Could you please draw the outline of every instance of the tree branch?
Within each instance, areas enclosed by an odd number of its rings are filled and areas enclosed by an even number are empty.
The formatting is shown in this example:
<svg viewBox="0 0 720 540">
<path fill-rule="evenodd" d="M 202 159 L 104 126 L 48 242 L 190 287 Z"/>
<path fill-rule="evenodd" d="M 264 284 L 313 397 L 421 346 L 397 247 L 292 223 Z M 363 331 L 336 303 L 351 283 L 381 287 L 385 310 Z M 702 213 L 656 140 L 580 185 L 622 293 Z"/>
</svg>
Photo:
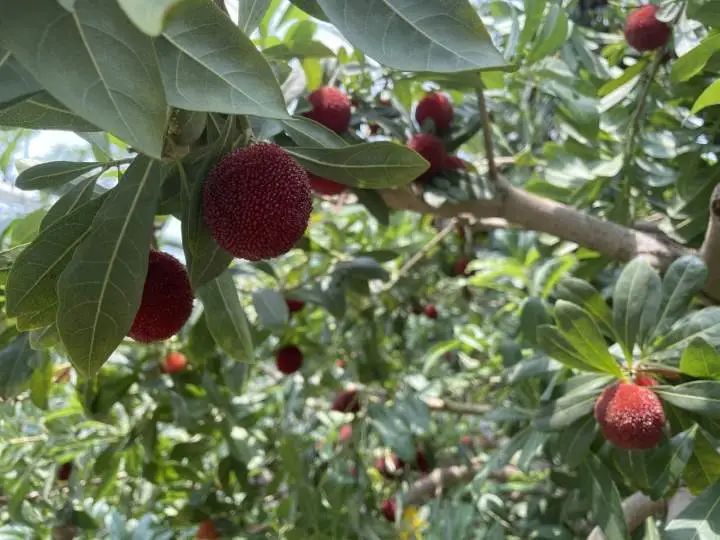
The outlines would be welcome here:
<svg viewBox="0 0 720 540">
<path fill-rule="evenodd" d="M 488 405 L 482 405 L 450 401 L 441 398 L 433 397 L 422 397 L 423 400 L 429 409 L 436 411 L 452 412 L 461 414 L 482 415 L 486 414 L 494 408 Z"/>
<path fill-rule="evenodd" d="M 495 162 L 494 153 L 494 148 L 492 138 L 492 126 L 481 82 L 477 92 L 478 107 L 481 119 L 485 151 L 485 156 L 488 168 L 488 178 L 495 189 L 500 196 L 504 196 L 505 191 L 508 186 L 500 176 Z"/>
<path fill-rule="evenodd" d="M 636 529 L 649 517 L 657 513 L 666 511 L 666 501 L 662 499 L 657 501 L 654 501 L 639 491 L 622 501 L 622 506 L 623 512 L 628 529 L 631 533 Z M 586 540 L 606 540 L 606 537 L 599 527 L 595 527 Z"/>
<path fill-rule="evenodd" d="M 710 297 L 715 298 L 720 298 L 720 184 L 714 189 L 710 199 L 709 208 L 709 220 L 706 232 L 705 238 L 699 252 L 708 269 L 708 278 L 705 290 Z"/>
</svg>

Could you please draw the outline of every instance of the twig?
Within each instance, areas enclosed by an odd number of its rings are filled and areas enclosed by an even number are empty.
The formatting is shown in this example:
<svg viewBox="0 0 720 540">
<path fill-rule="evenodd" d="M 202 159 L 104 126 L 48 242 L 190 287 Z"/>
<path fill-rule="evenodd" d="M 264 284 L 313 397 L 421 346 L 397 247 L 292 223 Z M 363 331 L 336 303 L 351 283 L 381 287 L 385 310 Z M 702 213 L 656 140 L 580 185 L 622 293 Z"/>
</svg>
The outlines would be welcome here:
<svg viewBox="0 0 720 540">
<path fill-rule="evenodd" d="M 477 415 L 485 415 L 493 409 L 491 406 L 484 404 L 475 404 L 449 401 L 441 398 L 433 397 L 422 397 L 423 400 L 429 409 L 436 411 L 454 412 L 455 413 Z"/>
<path fill-rule="evenodd" d="M 477 92 L 478 108 L 480 113 L 482 126 L 486 160 L 488 167 L 488 177 L 493 186 L 497 191 L 499 195 L 503 196 L 505 191 L 505 186 L 500 177 L 495 161 L 494 154 L 494 150 L 492 138 L 492 128 L 491 121 L 487 107 L 482 84 L 481 82 Z"/>
</svg>

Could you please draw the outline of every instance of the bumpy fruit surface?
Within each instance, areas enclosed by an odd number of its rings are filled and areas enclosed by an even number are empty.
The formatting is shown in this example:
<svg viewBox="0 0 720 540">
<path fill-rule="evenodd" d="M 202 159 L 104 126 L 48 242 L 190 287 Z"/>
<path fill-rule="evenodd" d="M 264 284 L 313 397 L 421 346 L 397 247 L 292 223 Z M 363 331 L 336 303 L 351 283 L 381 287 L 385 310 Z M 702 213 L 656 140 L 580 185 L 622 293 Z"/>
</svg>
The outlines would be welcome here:
<svg viewBox="0 0 720 540">
<path fill-rule="evenodd" d="M 285 374 L 291 374 L 299 370 L 303 362 L 303 356 L 301 351 L 296 345 L 288 345 L 278 350 L 276 354 L 276 365 L 279 371 Z"/>
<path fill-rule="evenodd" d="M 146 343 L 168 339 L 178 332 L 188 319 L 191 313 L 193 304 L 193 295 L 186 269 L 179 261 L 170 255 L 156 250 L 151 250 L 149 254 L 149 263 L 141 303 L 128 335 L 137 341 Z"/>
<path fill-rule="evenodd" d="M 342 133 L 346 131 L 350 125 L 351 113 L 351 103 L 347 95 L 341 90 L 335 87 L 325 86 L 317 89 L 308 95 L 308 100 L 312 106 L 312 110 L 303 114 L 313 120 L 338 133 Z"/>
<path fill-rule="evenodd" d="M 196 535 L 196 540 L 214 540 L 219 538 L 219 534 L 212 521 L 210 520 L 206 520 L 201 522 L 198 528 Z"/>
<path fill-rule="evenodd" d="M 288 309 L 290 313 L 295 313 L 303 309 L 305 304 L 305 301 L 290 298 L 286 298 L 286 302 Z"/>
<path fill-rule="evenodd" d="M 169 353 L 165 358 L 162 363 L 161 368 L 164 373 L 171 374 L 178 373 L 184 371 L 187 365 L 187 357 L 182 353 L 174 351 Z"/>
<path fill-rule="evenodd" d="M 661 401 L 653 391 L 646 387 L 632 383 L 620 382 L 605 389 L 596 401 L 594 409 L 595 416 L 606 439 L 617 446 L 624 449 L 648 449 L 656 446 L 662 437 L 665 418 L 663 407 Z"/>
<path fill-rule="evenodd" d="M 336 396 L 332 403 L 332 410 L 343 412 L 357 413 L 360 409 L 360 404 L 358 394 L 356 390 L 344 390 Z"/>
<path fill-rule="evenodd" d="M 381 505 L 381 511 L 384 517 L 389 521 L 394 523 L 396 518 L 396 514 L 397 506 L 395 499 L 386 499 Z"/>
<path fill-rule="evenodd" d="M 318 194 L 331 196 L 333 195 L 337 195 L 345 191 L 348 187 L 343 184 L 324 178 L 318 176 L 308 172 L 309 181 L 312 191 Z"/>
<path fill-rule="evenodd" d="M 408 143 L 407 146 L 421 155 L 424 159 L 430 163 L 429 169 L 420 176 L 417 180 L 424 181 L 431 179 L 433 176 L 444 168 L 447 156 L 445 148 L 442 141 L 433 135 L 425 133 L 421 133 L 413 136 Z"/>
<path fill-rule="evenodd" d="M 437 319 L 438 317 L 438 312 L 435 306 L 431 304 L 427 304 L 423 309 L 425 316 L 431 319 Z"/>
<path fill-rule="evenodd" d="M 453 107 L 450 101 L 446 95 L 441 93 L 434 92 L 426 95 L 418 104 L 415 111 L 415 117 L 418 124 L 422 127 L 427 119 L 433 119 L 436 132 L 441 133 L 448 130 L 453 120 Z"/>
<path fill-rule="evenodd" d="M 627 16 L 624 32 L 627 42 L 634 48 L 639 51 L 647 51 L 656 49 L 665 45 L 669 39 L 671 32 L 671 27 L 664 22 L 656 18 L 657 9 L 656 5 L 649 4 L 634 10 Z"/>
<path fill-rule="evenodd" d="M 307 228 L 312 206 L 309 182 L 306 172 L 287 152 L 277 145 L 269 143 L 257 143 L 245 148 L 239 149 L 223 158 L 208 174 L 204 188 L 204 219 L 217 243 L 236 257 L 255 261 L 279 256 L 289 251 L 302 236 Z"/>
</svg>

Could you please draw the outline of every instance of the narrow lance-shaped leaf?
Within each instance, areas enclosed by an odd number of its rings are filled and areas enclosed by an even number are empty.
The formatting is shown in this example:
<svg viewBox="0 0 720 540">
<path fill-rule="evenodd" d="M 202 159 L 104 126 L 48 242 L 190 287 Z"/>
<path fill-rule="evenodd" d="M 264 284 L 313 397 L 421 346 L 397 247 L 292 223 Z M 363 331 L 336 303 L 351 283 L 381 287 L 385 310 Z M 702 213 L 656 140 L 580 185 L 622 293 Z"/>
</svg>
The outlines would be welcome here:
<svg viewBox="0 0 720 540">
<path fill-rule="evenodd" d="M 14 397 L 22 391 L 28 385 L 31 376 L 40 359 L 40 354 L 32 349 L 29 343 L 29 339 L 27 334 L 20 334 L 4 348 L 0 350 L 0 397 L 5 399 Z"/>
<path fill-rule="evenodd" d="M 58 331 L 75 368 L 85 376 L 93 376 L 128 333 L 140 304 L 148 265 L 148 256 L 157 201 L 166 171 L 163 164 L 140 155 L 126 171 L 118 185 L 108 195 L 93 221 L 91 231 L 80 245 L 58 282 Z"/>
<path fill-rule="evenodd" d="M 91 0 L 76 0 L 71 13 L 54 0 L 27 0 L 23 2 L 12 0 L 0 0 L 0 31 L 4 43 L 27 70 L 54 96 L 80 116 L 110 132 L 151 156 L 160 157 L 168 109 L 151 39 L 136 28 L 115 2 L 98 2 Z"/>
<path fill-rule="evenodd" d="M 700 258 L 693 256 L 683 256 L 672 263 L 668 269 L 662 281 L 662 288 L 663 294 L 657 326 L 652 336 L 659 337 L 664 336 L 678 319 L 685 314 L 692 299 L 704 286 L 708 276 L 707 268 Z"/>
<path fill-rule="evenodd" d="M 680 478 L 693 452 L 694 442 L 698 427 L 696 424 L 689 429 L 681 432 L 672 437 L 667 447 L 667 451 L 662 451 L 657 454 L 661 471 L 656 477 L 651 487 L 653 498 L 660 498 L 664 496 L 668 490 L 672 489 Z"/>
<path fill-rule="evenodd" d="M 34 129 L 51 129 L 88 132 L 101 131 L 98 127 L 74 113 L 47 92 L 43 91 L 31 95 L 20 101 L 12 102 L 4 106 L 0 105 L 0 126 Z"/>
<path fill-rule="evenodd" d="M 16 180 L 16 187 L 25 190 L 35 190 L 59 187 L 91 171 L 103 166 L 103 163 L 91 162 L 78 162 L 54 161 L 37 165 L 29 168 L 20 173 Z"/>
<path fill-rule="evenodd" d="M 54 203 L 41 222 L 40 229 L 41 232 L 56 222 L 91 200 L 98 177 L 98 174 L 80 181 Z"/>
<path fill-rule="evenodd" d="M 267 328 L 280 328 L 287 324 L 289 316 L 289 312 L 287 304 L 283 296 L 277 291 L 270 289 L 261 289 L 253 292 L 252 296 L 254 305 L 257 313 L 263 325 Z"/>
<path fill-rule="evenodd" d="M 623 345 L 627 353 L 631 354 L 636 343 L 642 343 L 644 337 L 649 336 L 655 325 L 661 299 L 661 283 L 658 275 L 648 262 L 641 258 L 636 258 L 625 267 L 616 284 L 613 299 L 613 322 Z"/>
<path fill-rule="evenodd" d="M 684 540 L 717 538 L 718 534 L 717 524 L 720 523 L 720 480 L 708 488 L 695 499 L 674 519 L 667 524 L 663 537 L 666 540 Z"/>
<path fill-rule="evenodd" d="M 555 326 L 549 325 L 541 325 L 537 330 L 536 335 L 538 344 L 549 356 L 570 368 L 577 369 L 583 371 L 597 371 L 597 368 L 589 364 L 583 357 Z"/>
<path fill-rule="evenodd" d="M 627 538 L 628 533 L 622 508 L 620 496 L 616 486 L 609 472 L 595 455 L 591 455 L 581 466 L 581 475 L 589 485 L 590 489 L 591 507 L 594 520 L 604 533 L 607 538 Z"/>
<path fill-rule="evenodd" d="M 682 372 L 694 377 L 712 379 L 720 379 L 720 353 L 702 338 L 695 338 L 683 352 L 682 355 L 679 368 Z"/>
<path fill-rule="evenodd" d="M 570 277 L 566 277 L 559 283 L 555 292 L 558 299 L 569 301 L 585 309 L 595 320 L 604 334 L 610 337 L 615 337 L 615 331 L 612 321 L 612 313 L 605 300 L 600 293 L 589 283 L 581 279 Z"/>
<path fill-rule="evenodd" d="M 717 418 L 720 417 L 720 381 L 695 381 L 673 386 L 659 386 L 653 387 L 653 390 L 664 400 L 678 407 L 704 416 Z"/>
<path fill-rule="evenodd" d="M 405 71 L 426 71 L 442 73 L 501 68 L 507 64 L 495 47 L 475 8 L 465 0 L 451 2 L 394 0 L 317 0 L 324 13 L 335 27 L 355 46 L 382 64 Z"/>
</svg>

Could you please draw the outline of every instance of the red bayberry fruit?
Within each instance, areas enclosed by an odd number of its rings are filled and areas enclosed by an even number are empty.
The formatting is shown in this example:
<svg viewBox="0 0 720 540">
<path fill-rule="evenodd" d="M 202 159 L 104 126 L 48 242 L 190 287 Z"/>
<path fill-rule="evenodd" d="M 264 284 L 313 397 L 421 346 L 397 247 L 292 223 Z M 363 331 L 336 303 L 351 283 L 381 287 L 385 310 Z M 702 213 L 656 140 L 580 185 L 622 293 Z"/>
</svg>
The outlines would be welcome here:
<svg viewBox="0 0 720 540">
<path fill-rule="evenodd" d="M 346 361 L 343 359 L 338 359 L 335 361 L 335 365 L 339 368 L 344 369 L 346 366 Z"/>
<path fill-rule="evenodd" d="M 426 95 L 418 104 L 415 111 L 415 117 L 418 124 L 422 127 L 427 119 L 432 119 L 436 130 L 439 133 L 446 131 L 450 126 L 453 119 L 453 107 L 448 97 L 443 93 L 433 92 Z"/>
<path fill-rule="evenodd" d="M 409 141 L 407 146 L 421 155 L 424 159 L 430 163 L 430 168 L 417 179 L 422 181 L 429 179 L 442 169 L 445 165 L 447 155 L 442 141 L 433 135 L 425 133 L 421 133 L 413 136 Z"/>
<path fill-rule="evenodd" d="M 165 373 L 170 374 L 178 373 L 184 371 L 187 365 L 187 360 L 186 356 L 182 353 L 174 351 L 169 353 L 164 359 L 161 366 L 161 370 Z"/>
<path fill-rule="evenodd" d="M 394 498 L 388 499 L 382 502 L 381 507 L 381 511 L 384 517 L 389 521 L 394 523 L 396 518 L 396 514 L 397 506 L 396 502 Z"/>
<path fill-rule="evenodd" d="M 445 161 L 444 168 L 452 170 L 463 170 L 467 169 L 467 164 L 464 160 L 459 157 L 455 155 L 448 155 Z"/>
<path fill-rule="evenodd" d="M 196 537 L 197 540 L 214 540 L 219 538 L 219 534 L 212 521 L 208 519 L 201 522 L 197 530 Z"/>
<path fill-rule="evenodd" d="M 341 90 L 335 87 L 327 86 L 323 86 L 310 93 L 308 100 L 313 107 L 311 111 L 304 113 L 305 116 L 338 133 L 346 132 L 350 124 L 351 114 L 351 103 L 347 95 Z"/>
<path fill-rule="evenodd" d="M 437 319 L 438 317 L 438 312 L 436 308 L 433 304 L 427 304 L 423 309 L 425 316 L 431 319 Z"/>
<path fill-rule="evenodd" d="M 290 313 L 295 313 L 303 309 L 305 303 L 304 301 L 290 298 L 286 298 L 286 302 L 288 309 Z"/>
<path fill-rule="evenodd" d="M 424 451 L 422 450 L 417 450 L 415 459 L 415 463 L 417 470 L 424 474 L 426 474 L 430 472 L 432 468 Z"/>
<path fill-rule="evenodd" d="M 289 251 L 303 235 L 308 225 L 312 204 L 309 181 L 305 170 L 284 150 L 275 144 L 257 143 L 227 155 L 211 170 L 207 177 L 204 189 L 204 217 L 213 237 L 219 245 L 236 257 L 255 261 L 279 256 Z"/>
<path fill-rule="evenodd" d="M 658 382 L 652 377 L 643 373 L 638 373 L 635 378 L 635 383 L 640 386 L 646 387 L 650 387 L 658 385 Z"/>
<path fill-rule="evenodd" d="M 388 455 L 383 455 L 376 458 L 374 462 L 374 466 L 383 477 L 390 479 L 397 477 L 402 471 L 405 465 L 405 464 L 394 451 Z"/>
<path fill-rule="evenodd" d="M 596 418 L 606 439 L 620 448 L 629 449 L 648 449 L 656 446 L 662 437 L 665 418 L 663 407 L 661 401 L 653 391 L 646 387 L 624 382 L 619 382 L 605 389 L 595 403 L 594 412 Z"/>
<path fill-rule="evenodd" d="M 139 342 L 150 342 L 168 339 L 180 330 L 191 314 L 193 303 L 193 295 L 186 269 L 180 262 L 169 254 L 150 249 L 148 267 L 141 303 L 136 314 L 128 335 Z"/>
<path fill-rule="evenodd" d="M 467 267 L 470 261 L 467 257 L 460 257 L 454 262 L 453 267 L 453 275 L 458 276 L 466 274 Z"/>
<path fill-rule="evenodd" d="M 344 390 L 336 396 L 332 403 L 332 410 L 343 412 L 357 413 L 360 409 L 360 404 L 358 394 L 356 390 Z"/>
<path fill-rule="evenodd" d="M 343 192 L 347 189 L 346 185 L 324 178 L 318 176 L 308 172 L 309 181 L 312 191 L 318 194 L 331 196 L 333 195 L 337 195 Z"/>
<path fill-rule="evenodd" d="M 666 44 L 671 34 L 671 27 L 664 22 L 656 19 L 657 5 L 648 4 L 634 10 L 627 16 L 624 32 L 627 42 L 634 48 L 639 51 L 647 51 L 659 48 Z"/>
<path fill-rule="evenodd" d="M 278 350 L 276 354 L 276 365 L 279 371 L 287 375 L 291 374 L 299 370 L 303 362 L 303 356 L 301 351 L 296 345 L 288 345 Z"/>
<path fill-rule="evenodd" d="M 58 468 L 57 473 L 57 479 L 60 481 L 68 481 L 71 475 L 73 467 L 73 462 L 65 462 Z"/>
<path fill-rule="evenodd" d="M 352 437 L 353 433 L 352 424 L 346 424 L 340 427 L 339 434 L 339 441 L 342 443 L 347 443 Z"/>
</svg>

